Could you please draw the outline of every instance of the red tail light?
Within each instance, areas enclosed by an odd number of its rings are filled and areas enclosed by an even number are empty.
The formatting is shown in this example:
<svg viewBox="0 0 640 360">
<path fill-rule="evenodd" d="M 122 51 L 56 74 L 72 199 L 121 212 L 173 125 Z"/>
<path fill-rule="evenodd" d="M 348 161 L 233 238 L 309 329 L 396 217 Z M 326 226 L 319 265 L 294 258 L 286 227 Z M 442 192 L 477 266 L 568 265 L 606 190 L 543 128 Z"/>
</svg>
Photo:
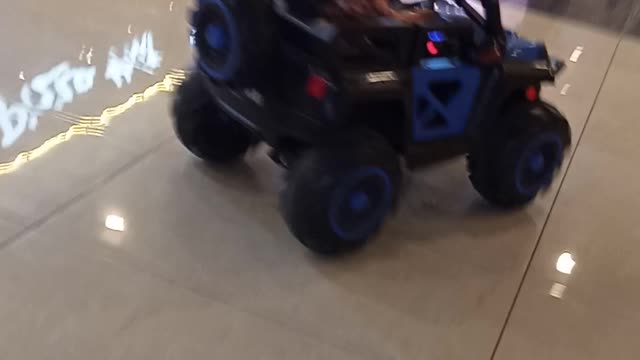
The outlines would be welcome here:
<svg viewBox="0 0 640 360">
<path fill-rule="evenodd" d="M 308 95 L 318 100 L 323 100 L 327 95 L 328 83 L 325 79 L 318 75 L 312 73 L 307 80 L 306 86 L 305 90 Z"/>
<path fill-rule="evenodd" d="M 426 44 L 426 48 L 429 54 L 434 56 L 438 55 L 439 51 L 434 42 L 430 41 L 429 40 Z"/>
<path fill-rule="evenodd" d="M 536 86 L 530 85 L 532 86 L 527 87 L 525 91 L 525 96 L 528 101 L 533 102 L 537 101 L 539 98 L 539 92 Z"/>
</svg>

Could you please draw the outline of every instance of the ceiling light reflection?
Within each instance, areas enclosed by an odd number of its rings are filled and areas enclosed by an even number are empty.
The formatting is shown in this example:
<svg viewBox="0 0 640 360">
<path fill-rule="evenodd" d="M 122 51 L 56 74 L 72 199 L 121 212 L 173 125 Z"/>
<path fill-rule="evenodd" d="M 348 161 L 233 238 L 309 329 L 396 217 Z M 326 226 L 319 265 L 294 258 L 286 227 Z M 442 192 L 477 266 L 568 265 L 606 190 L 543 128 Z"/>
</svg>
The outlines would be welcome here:
<svg viewBox="0 0 640 360">
<path fill-rule="evenodd" d="M 571 274 L 573 269 L 576 264 L 576 263 L 573 259 L 571 254 L 567 252 L 565 252 L 559 256 L 557 261 L 556 264 L 556 270 L 564 274 Z"/>
<path fill-rule="evenodd" d="M 123 232 L 125 229 L 125 223 L 124 218 L 121 217 L 117 215 L 108 215 L 105 220 L 105 227 L 109 229 L 114 231 Z"/>
<path fill-rule="evenodd" d="M 552 286 L 549 292 L 549 294 L 553 297 L 558 299 L 562 299 L 564 295 L 564 293 L 567 287 L 565 285 L 555 282 Z"/>
</svg>

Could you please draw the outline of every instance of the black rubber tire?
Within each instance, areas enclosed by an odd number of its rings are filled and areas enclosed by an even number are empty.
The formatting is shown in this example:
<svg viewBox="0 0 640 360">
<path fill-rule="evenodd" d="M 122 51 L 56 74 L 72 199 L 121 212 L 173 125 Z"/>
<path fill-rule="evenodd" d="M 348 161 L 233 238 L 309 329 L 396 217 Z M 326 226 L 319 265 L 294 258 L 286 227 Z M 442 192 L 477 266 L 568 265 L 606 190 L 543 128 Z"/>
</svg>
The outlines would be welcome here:
<svg viewBox="0 0 640 360">
<path fill-rule="evenodd" d="M 555 174 L 562 164 L 565 152 L 571 143 L 571 133 L 569 124 L 559 111 L 549 104 L 542 102 L 529 103 L 519 102 L 510 107 L 498 123 L 480 136 L 472 146 L 468 159 L 469 178 L 475 189 L 491 204 L 504 208 L 517 208 L 529 204 L 542 191 L 549 187 Z M 545 167 L 529 186 L 523 186 L 522 174 L 524 157 L 530 155 L 533 146 L 539 146 L 545 160 Z"/>
<path fill-rule="evenodd" d="M 175 133 L 183 145 L 196 156 L 212 163 L 227 163 L 238 159 L 244 155 L 248 149 L 255 141 L 255 135 L 241 124 L 234 120 L 220 109 L 206 88 L 204 75 L 197 71 L 190 75 L 176 91 L 172 109 Z"/>
<path fill-rule="evenodd" d="M 231 84 L 239 87 L 260 89 L 269 83 L 270 77 L 273 73 L 273 58 L 276 46 L 275 36 L 276 20 L 272 0 L 199 0 L 199 10 L 195 12 L 192 21 L 195 31 L 195 45 L 198 53 L 197 62 L 201 70 L 211 78 L 221 83 Z M 222 25 L 227 31 L 228 42 L 225 54 L 229 54 L 229 62 L 220 60 L 221 56 L 219 52 L 214 51 L 207 39 L 207 28 L 213 25 Z"/>
<path fill-rule="evenodd" d="M 402 173 L 397 154 L 382 136 L 367 130 L 362 130 L 341 136 L 322 146 L 308 150 L 296 160 L 288 174 L 288 183 L 281 195 L 281 208 L 283 216 L 291 231 L 304 246 L 317 253 L 328 255 L 359 247 L 376 234 L 396 202 Z M 366 204 L 373 204 L 368 208 L 356 210 L 349 207 L 346 211 L 353 221 L 349 223 L 349 217 L 343 217 L 345 208 L 341 207 L 349 199 L 353 200 L 354 195 L 365 194 Z"/>
</svg>

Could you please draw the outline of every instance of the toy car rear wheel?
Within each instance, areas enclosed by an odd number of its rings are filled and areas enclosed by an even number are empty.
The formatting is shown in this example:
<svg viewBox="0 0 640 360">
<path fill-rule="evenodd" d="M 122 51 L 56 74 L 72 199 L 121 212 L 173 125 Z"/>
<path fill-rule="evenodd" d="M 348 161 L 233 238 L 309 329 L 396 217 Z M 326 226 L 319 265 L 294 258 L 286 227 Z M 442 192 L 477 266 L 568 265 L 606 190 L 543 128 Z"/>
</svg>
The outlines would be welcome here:
<svg viewBox="0 0 640 360">
<path fill-rule="evenodd" d="M 243 87 L 258 87 L 270 73 L 269 69 L 271 56 L 274 48 L 274 18 L 272 0 L 199 0 L 199 10 L 194 13 L 193 24 L 195 31 L 195 45 L 198 52 L 198 64 L 201 70 L 214 80 L 226 83 L 233 83 Z"/>
<path fill-rule="evenodd" d="M 491 129 L 494 133 L 486 133 L 481 136 L 481 140 L 475 143 L 469 155 L 470 180 L 476 189 L 486 200 L 495 205 L 506 208 L 521 207 L 531 202 L 539 193 L 550 186 L 558 169 L 562 164 L 566 150 L 570 146 L 571 136 L 569 124 L 561 114 L 549 104 L 539 102 L 537 103 L 521 103 L 512 107 L 507 111 L 503 120 L 497 127 L 501 130 Z"/>
<path fill-rule="evenodd" d="M 378 231 L 395 203 L 401 178 L 401 169 L 397 155 L 385 139 L 375 133 L 360 132 L 350 134 L 321 147 L 314 148 L 301 155 L 292 166 L 288 179 L 288 184 L 281 197 L 281 207 L 283 215 L 292 233 L 308 248 L 317 253 L 324 254 L 332 254 L 361 246 Z"/>
<path fill-rule="evenodd" d="M 207 81 L 200 72 L 195 72 L 189 76 L 177 90 L 172 109 L 174 121 L 174 129 L 179 140 L 191 153 L 204 160 L 214 163 L 226 163 L 240 158 L 255 141 L 255 136 L 248 129 L 221 110 L 205 87 L 204 81 Z"/>
</svg>

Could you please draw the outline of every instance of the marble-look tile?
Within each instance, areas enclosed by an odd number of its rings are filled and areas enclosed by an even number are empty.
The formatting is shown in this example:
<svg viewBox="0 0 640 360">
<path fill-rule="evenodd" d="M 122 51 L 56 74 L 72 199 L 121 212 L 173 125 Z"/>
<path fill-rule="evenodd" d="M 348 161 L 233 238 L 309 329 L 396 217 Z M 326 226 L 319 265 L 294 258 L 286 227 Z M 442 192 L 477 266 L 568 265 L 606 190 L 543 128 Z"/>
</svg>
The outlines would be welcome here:
<svg viewBox="0 0 640 360">
<path fill-rule="evenodd" d="M 635 359 L 640 349 L 635 339 L 640 327 L 638 306 L 640 291 L 638 284 L 640 273 L 636 254 L 640 238 L 637 215 L 640 210 L 640 187 L 636 180 L 640 174 L 636 165 L 640 150 L 636 135 L 640 130 L 637 118 L 638 98 L 635 84 L 640 80 L 640 71 L 636 60 L 640 55 L 640 41 L 628 39 L 621 43 L 584 136 L 546 229 L 499 348 L 496 359 Z M 556 268 L 559 255 L 568 251 L 576 262 L 571 275 L 560 273 Z M 566 287 L 561 299 L 551 297 L 548 292 L 555 282 Z"/>
<path fill-rule="evenodd" d="M 65 142 L 39 157 L 21 165 L 13 172 L 0 175 L 0 190 L 3 200 L 0 204 L 0 211 L 12 221 L 26 225 L 30 224 L 50 214 L 60 207 L 68 203 L 74 198 L 90 189 L 101 181 L 134 159 L 131 153 L 102 137 L 79 135 L 72 136 L 70 141 Z"/>
<path fill-rule="evenodd" d="M 0 44 L 3 48 L 3 64 L 0 68 L 0 195 L 0 215 L 20 224 L 30 224 L 51 213 L 77 196 L 167 139 L 171 134 L 166 93 L 159 94 L 156 98 L 127 110 L 131 115 L 121 114 L 122 105 L 136 93 L 141 92 L 163 78 L 171 69 L 183 67 L 191 58 L 187 35 L 186 12 L 190 2 L 183 1 L 152 3 L 146 1 L 139 3 L 119 0 L 108 2 L 90 3 L 77 0 L 61 0 L 50 6 L 31 1 L 13 1 L 2 5 L 7 15 L 0 24 Z M 110 115 L 119 114 L 106 131 L 85 125 L 103 114 L 106 108 Z M 84 136 L 83 132 L 94 134 L 106 133 L 105 137 Z M 23 155 L 33 150 L 38 157 Z M 7 172 L 14 169 L 15 162 L 22 165 L 15 171 Z M 134 60 L 124 57 L 133 54 Z M 13 160 L 22 153 L 18 161 Z"/>
<path fill-rule="evenodd" d="M 98 360 L 179 359 L 260 359 L 285 360 L 310 359 L 365 360 L 349 352 L 323 343 L 274 322 L 265 320 L 202 297 L 147 274 L 130 269 L 96 254 L 92 256 L 73 248 L 66 248 L 64 239 L 29 235 L 0 252 L 0 318 L 3 324 L 0 328 L 0 358 L 8 360 L 64 359 L 69 360 L 94 359 Z"/>
<path fill-rule="evenodd" d="M 96 192 L 43 225 L 36 233 L 50 235 L 48 242 L 148 272 L 206 297 L 280 324 L 304 335 L 368 358 L 393 359 L 415 358 L 426 355 L 436 359 L 465 359 L 476 354 L 489 354 L 499 333 L 507 310 L 546 216 L 554 190 L 523 213 L 506 214 L 489 210 L 467 184 L 464 165 L 456 161 L 409 178 L 402 205 L 378 239 L 357 254 L 332 260 L 323 260 L 310 255 L 288 232 L 277 212 L 277 196 L 281 173 L 262 152 L 250 154 L 246 164 L 227 170 L 207 168 L 194 159 L 175 142 L 171 142 Z M 108 213 L 124 217 L 126 230 L 121 233 L 105 230 L 104 221 Z M 465 339 L 465 347 L 458 346 L 459 339 Z"/>
<path fill-rule="evenodd" d="M 224 169 L 207 167 L 188 154 L 171 135 L 168 94 L 162 93 L 114 118 L 103 137 L 77 136 L 8 175 L 0 175 L 0 318 L 0 358 L 5 359 L 338 359 L 489 359 L 559 187 L 559 183 L 526 210 L 508 214 L 490 210 L 468 184 L 462 159 L 409 175 L 399 210 L 376 240 L 356 254 L 329 260 L 310 255 L 288 232 L 277 211 L 282 172 L 260 150 L 248 154 L 246 164 Z M 637 328 L 634 250 L 636 201 L 633 163 L 623 157 L 636 151 L 632 104 L 639 51 L 630 40 L 621 47 L 592 124 L 578 153 L 497 356 L 503 359 L 626 357 L 634 348 L 628 336 Z M 5 49 L 0 76 L 0 93 L 7 102 L 21 101 L 21 90 L 40 74 L 65 61 L 72 67 L 97 67 L 91 91 L 74 95 L 61 112 L 46 111 L 36 129 L 24 133 L 0 158 L 5 162 L 63 130 L 80 116 L 96 116 L 161 80 L 164 74 L 191 61 L 184 18 L 191 1 L 155 2 L 61 0 L 48 7 L 31 0 L 6 4 L 5 12 L 13 15 L 0 22 L 0 38 Z M 626 2 L 593 3 L 591 8 L 577 1 L 539 2 L 504 4 L 505 24 L 532 38 L 547 41 L 551 54 L 566 60 L 578 45 L 585 49 L 578 63 L 570 63 L 555 87 L 547 86 L 542 94 L 568 116 L 575 135 L 582 131 L 617 44 L 619 25 L 633 13 Z M 147 32 L 153 32 L 154 47 L 164 59 L 152 72 L 137 69 L 129 82 L 127 76 L 105 77 L 112 49 L 118 56 Z M 560 251 L 573 251 L 579 264 L 571 278 L 558 276 L 552 266 Z M 108 231 L 104 225 L 106 215 L 122 216 L 125 232 Z M 568 286 L 562 301 L 546 295 L 554 281 Z M 42 220 L 9 244 L 3 240 L 37 220 Z M 559 92 L 566 84 L 571 86 L 565 95 Z"/>
<path fill-rule="evenodd" d="M 607 1 L 595 0 L 503 0 L 503 3 L 513 5 L 521 6 L 536 10 L 548 15 L 579 21 L 591 26 L 598 27 L 614 32 L 621 32 L 637 5 L 634 0 L 611 0 Z"/>
<path fill-rule="evenodd" d="M 0 212 L 0 248 L 4 244 L 9 240 L 21 230 L 21 226 L 17 224 L 11 222 L 3 218 L 3 214 Z"/>
</svg>

